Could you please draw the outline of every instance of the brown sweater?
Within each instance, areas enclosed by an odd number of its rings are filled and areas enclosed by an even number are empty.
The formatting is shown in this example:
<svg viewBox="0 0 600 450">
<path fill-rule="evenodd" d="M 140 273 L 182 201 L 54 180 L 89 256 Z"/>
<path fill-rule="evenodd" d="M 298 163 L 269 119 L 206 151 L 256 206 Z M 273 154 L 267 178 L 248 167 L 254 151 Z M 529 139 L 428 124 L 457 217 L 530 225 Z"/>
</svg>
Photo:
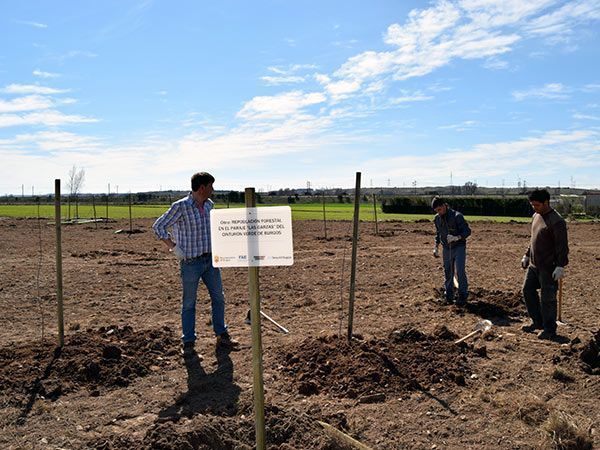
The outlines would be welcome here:
<svg viewBox="0 0 600 450">
<path fill-rule="evenodd" d="M 552 272 L 556 266 L 565 267 L 568 263 L 568 251 L 567 227 L 565 221 L 560 214 L 551 208 L 550 211 L 542 215 L 537 213 L 533 214 L 530 245 L 526 253 L 530 258 L 531 265 L 540 270 Z"/>
</svg>

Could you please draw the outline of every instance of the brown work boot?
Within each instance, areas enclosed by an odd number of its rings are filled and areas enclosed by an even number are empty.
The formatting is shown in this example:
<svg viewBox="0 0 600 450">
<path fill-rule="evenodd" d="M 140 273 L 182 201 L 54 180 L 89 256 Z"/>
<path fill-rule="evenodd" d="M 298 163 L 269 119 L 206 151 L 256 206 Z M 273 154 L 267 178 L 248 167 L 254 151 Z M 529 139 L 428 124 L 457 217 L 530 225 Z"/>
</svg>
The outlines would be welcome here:
<svg viewBox="0 0 600 450">
<path fill-rule="evenodd" d="M 218 338 L 216 344 L 218 348 L 226 349 L 233 351 L 238 350 L 241 344 L 236 340 L 232 339 L 228 332 L 226 332 L 216 337 Z"/>
</svg>

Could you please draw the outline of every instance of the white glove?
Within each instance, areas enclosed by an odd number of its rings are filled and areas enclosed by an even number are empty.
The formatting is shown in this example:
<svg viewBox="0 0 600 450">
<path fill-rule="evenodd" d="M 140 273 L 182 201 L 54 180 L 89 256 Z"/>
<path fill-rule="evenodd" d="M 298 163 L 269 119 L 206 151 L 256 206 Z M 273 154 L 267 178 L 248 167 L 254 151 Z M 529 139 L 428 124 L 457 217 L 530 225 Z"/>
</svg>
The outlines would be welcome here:
<svg viewBox="0 0 600 450">
<path fill-rule="evenodd" d="M 556 281 L 557 281 L 563 278 L 564 276 L 565 269 L 562 267 L 556 267 L 552 274 L 553 279 Z"/>
<path fill-rule="evenodd" d="M 526 255 L 524 255 L 521 260 L 521 265 L 523 269 L 527 269 L 529 265 L 529 262 L 530 258 Z"/>
<path fill-rule="evenodd" d="M 439 248 L 437 244 L 434 248 L 433 252 L 433 256 L 436 258 L 440 257 L 439 256 Z"/>
<path fill-rule="evenodd" d="M 181 260 L 185 258 L 185 255 L 182 249 L 177 245 L 176 245 L 170 249 L 170 250 L 177 259 Z"/>
<path fill-rule="evenodd" d="M 460 236 L 448 234 L 447 237 L 447 241 L 448 243 L 452 243 L 457 241 L 460 240 Z"/>
</svg>

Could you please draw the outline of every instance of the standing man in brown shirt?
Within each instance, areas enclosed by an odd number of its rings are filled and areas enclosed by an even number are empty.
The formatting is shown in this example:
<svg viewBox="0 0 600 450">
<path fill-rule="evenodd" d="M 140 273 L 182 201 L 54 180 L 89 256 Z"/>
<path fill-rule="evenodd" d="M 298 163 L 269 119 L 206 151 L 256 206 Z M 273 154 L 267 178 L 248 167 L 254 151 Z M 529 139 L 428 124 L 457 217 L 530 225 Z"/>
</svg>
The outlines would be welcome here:
<svg viewBox="0 0 600 450">
<path fill-rule="evenodd" d="M 567 228 L 565 220 L 549 205 L 550 195 L 546 189 L 537 189 L 530 192 L 528 196 L 529 201 L 535 212 L 533 216 L 532 223 L 530 244 L 521 261 L 522 267 L 527 270 L 523 286 L 523 294 L 526 307 L 532 323 L 522 328 L 526 333 L 542 330 L 538 335 L 538 339 L 556 339 L 556 325 L 557 307 L 556 296 L 559 280 L 563 278 L 565 273 L 565 268 L 568 263 L 568 249 Z M 541 297 L 536 291 L 541 289 Z"/>
</svg>

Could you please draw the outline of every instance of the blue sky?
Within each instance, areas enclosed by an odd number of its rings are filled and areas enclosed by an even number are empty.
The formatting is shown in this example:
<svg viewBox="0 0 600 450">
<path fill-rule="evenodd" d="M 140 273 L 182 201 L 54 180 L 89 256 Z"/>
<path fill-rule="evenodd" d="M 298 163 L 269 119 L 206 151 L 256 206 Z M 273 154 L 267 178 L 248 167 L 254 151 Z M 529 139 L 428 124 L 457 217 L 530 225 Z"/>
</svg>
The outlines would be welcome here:
<svg viewBox="0 0 600 450">
<path fill-rule="evenodd" d="M 362 171 L 363 186 L 456 185 L 471 181 L 483 186 L 553 185 L 600 188 L 600 0 L 476 0 L 421 2 L 397 1 L 178 1 L 28 1 L 0 3 L 0 194 L 52 192 L 55 177 L 65 180 L 72 166 L 85 169 L 84 192 L 105 192 L 109 183 L 120 192 L 188 188 L 191 173 L 204 170 L 216 176 L 216 189 L 303 187 L 353 187 L 355 171 Z"/>
</svg>

